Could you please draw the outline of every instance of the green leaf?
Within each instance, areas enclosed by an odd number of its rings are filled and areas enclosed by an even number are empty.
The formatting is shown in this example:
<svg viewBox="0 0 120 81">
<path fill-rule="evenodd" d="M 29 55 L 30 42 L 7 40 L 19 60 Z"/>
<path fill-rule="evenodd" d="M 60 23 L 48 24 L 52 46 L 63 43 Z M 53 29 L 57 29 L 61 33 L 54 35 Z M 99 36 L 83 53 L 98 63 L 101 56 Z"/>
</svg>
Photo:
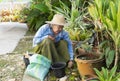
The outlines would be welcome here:
<svg viewBox="0 0 120 81">
<path fill-rule="evenodd" d="M 116 73 L 115 77 L 111 80 L 113 81 L 120 81 L 120 73 Z"/>
<path fill-rule="evenodd" d="M 111 20 L 108 18 L 106 18 L 105 22 L 106 20 L 106 23 L 108 30 L 112 31 L 110 32 L 115 32 L 114 26 L 115 28 L 115 22 Z"/>
<path fill-rule="evenodd" d="M 105 57 L 107 57 L 110 49 L 110 47 L 109 47 L 105 49 Z"/>
<path fill-rule="evenodd" d="M 109 75 L 110 74 L 109 76 L 109 80 L 107 81 L 112 81 L 112 79 L 114 76 L 116 72 L 117 67 L 113 67 L 110 71 Z"/>
<path fill-rule="evenodd" d="M 96 8 L 97 7 L 93 7 L 95 6 L 91 4 L 88 8 L 88 11 L 93 19 L 96 20 L 100 17 L 98 17 L 98 12 Z"/>
<path fill-rule="evenodd" d="M 102 70 L 100 71 L 96 69 L 94 69 L 96 73 L 98 76 L 99 81 L 118 81 L 118 80 L 120 77 L 120 73 L 116 73 L 117 67 L 114 67 L 110 70 L 106 68 L 102 67 Z"/>
<path fill-rule="evenodd" d="M 115 22 L 116 21 L 116 17 L 117 19 L 116 14 L 117 16 L 116 12 L 116 8 L 115 3 L 111 1 L 110 4 L 110 8 L 112 16 L 112 18 Z"/>
<path fill-rule="evenodd" d="M 119 0 L 118 6 L 117 19 L 117 23 L 118 31 L 120 31 L 120 2 Z"/>
<path fill-rule="evenodd" d="M 104 80 L 108 79 L 109 77 L 108 78 L 109 73 L 107 69 L 106 68 L 102 68 L 102 70 L 103 74 L 102 72 Z"/>
<path fill-rule="evenodd" d="M 99 16 L 101 16 L 102 12 L 102 5 L 103 7 L 102 2 L 104 0 L 95 0 L 95 5 L 98 11 Z"/>
<path fill-rule="evenodd" d="M 69 13 L 70 14 L 71 13 L 69 7 L 64 4 L 61 0 L 59 0 L 60 4 L 60 7 L 53 6 L 52 12 L 53 10 L 55 13 L 59 13 L 64 15 L 67 21 L 71 20 L 70 19 Z"/>
<path fill-rule="evenodd" d="M 36 5 L 35 4 L 35 8 L 39 10 L 44 13 L 49 13 L 49 9 L 45 4 L 41 3 L 40 3 Z"/>
<path fill-rule="evenodd" d="M 105 49 L 105 52 L 106 64 L 109 69 L 110 64 L 112 63 L 114 59 L 115 51 L 110 49 L 110 47 L 109 47 Z"/>
<path fill-rule="evenodd" d="M 115 51 L 113 50 L 109 50 L 109 51 L 106 58 L 106 64 L 108 68 L 113 62 L 115 54 Z"/>
<path fill-rule="evenodd" d="M 78 9 L 72 9 L 71 16 L 71 20 L 73 23 L 78 16 L 79 16 L 79 12 Z"/>
<path fill-rule="evenodd" d="M 104 81 L 104 79 L 103 75 L 98 69 L 94 68 L 95 71 L 98 76 L 98 78 L 100 81 Z"/>
</svg>

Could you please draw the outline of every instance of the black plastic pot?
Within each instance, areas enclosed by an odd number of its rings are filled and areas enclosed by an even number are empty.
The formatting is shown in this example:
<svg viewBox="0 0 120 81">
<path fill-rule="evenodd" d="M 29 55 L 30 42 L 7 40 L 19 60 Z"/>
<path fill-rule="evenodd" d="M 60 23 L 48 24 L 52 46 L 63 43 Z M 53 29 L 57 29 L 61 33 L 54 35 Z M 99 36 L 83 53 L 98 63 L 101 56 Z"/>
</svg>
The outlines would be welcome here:
<svg viewBox="0 0 120 81">
<path fill-rule="evenodd" d="M 24 58 L 26 57 L 24 55 L 23 58 L 26 68 L 27 68 L 27 67 L 30 63 L 28 58 Z M 32 56 L 34 54 L 29 54 L 27 55 Z"/>
<path fill-rule="evenodd" d="M 55 62 L 57 63 L 53 63 L 51 66 L 51 70 L 52 68 L 54 75 L 57 77 L 55 78 L 60 78 L 65 76 L 66 75 L 65 71 L 66 63 L 64 62 Z"/>
</svg>

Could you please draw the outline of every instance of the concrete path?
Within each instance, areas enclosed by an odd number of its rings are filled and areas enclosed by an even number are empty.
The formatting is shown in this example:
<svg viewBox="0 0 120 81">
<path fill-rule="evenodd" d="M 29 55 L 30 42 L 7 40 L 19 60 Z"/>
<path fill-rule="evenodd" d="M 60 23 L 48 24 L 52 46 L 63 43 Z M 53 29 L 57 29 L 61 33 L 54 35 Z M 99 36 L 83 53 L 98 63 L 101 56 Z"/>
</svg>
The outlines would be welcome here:
<svg viewBox="0 0 120 81">
<path fill-rule="evenodd" d="M 0 55 L 10 53 L 13 51 L 14 51 L 14 50 L 18 43 L 21 38 L 23 38 L 26 33 L 28 29 L 27 25 L 25 23 L 11 22 L 3 22 L 1 23 L 0 24 Z"/>
</svg>

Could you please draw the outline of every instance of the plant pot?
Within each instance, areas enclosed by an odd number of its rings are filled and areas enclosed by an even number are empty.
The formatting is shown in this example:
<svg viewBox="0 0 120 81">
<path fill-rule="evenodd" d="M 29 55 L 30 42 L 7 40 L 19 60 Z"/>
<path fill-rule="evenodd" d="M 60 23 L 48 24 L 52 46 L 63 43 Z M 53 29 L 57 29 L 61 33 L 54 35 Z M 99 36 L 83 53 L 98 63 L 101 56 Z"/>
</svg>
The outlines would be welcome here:
<svg viewBox="0 0 120 81">
<path fill-rule="evenodd" d="M 97 78 L 89 78 L 84 81 L 101 81 Z"/>
<path fill-rule="evenodd" d="M 52 69 L 54 74 L 56 78 L 60 78 L 65 76 L 66 75 L 65 71 L 66 63 L 64 62 L 55 62 L 57 63 L 53 63 L 51 66 L 51 70 Z"/>
<path fill-rule="evenodd" d="M 82 78 L 83 77 L 88 77 L 88 78 L 92 77 L 96 77 L 96 74 L 93 68 L 97 68 L 97 69 L 101 70 L 101 66 L 102 67 L 105 65 L 104 62 L 105 64 L 104 59 L 99 59 L 99 56 L 94 54 L 83 54 L 85 55 L 80 55 L 75 57 L 75 62 L 77 63 L 77 67 L 79 72 Z"/>
</svg>

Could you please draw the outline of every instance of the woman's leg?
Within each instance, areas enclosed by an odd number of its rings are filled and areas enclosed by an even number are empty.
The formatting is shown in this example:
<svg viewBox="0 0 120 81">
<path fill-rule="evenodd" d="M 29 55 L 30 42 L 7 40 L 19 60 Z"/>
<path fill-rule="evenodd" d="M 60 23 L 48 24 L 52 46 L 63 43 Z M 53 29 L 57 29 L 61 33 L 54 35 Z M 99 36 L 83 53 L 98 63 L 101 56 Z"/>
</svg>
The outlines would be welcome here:
<svg viewBox="0 0 120 81">
<path fill-rule="evenodd" d="M 34 52 L 39 54 L 43 55 L 53 62 L 55 62 L 59 61 L 59 57 L 56 49 L 55 44 L 53 41 L 47 38 L 48 39 L 45 39 L 35 47 L 34 48 Z"/>
<path fill-rule="evenodd" d="M 61 62 L 62 61 L 67 62 L 69 59 L 70 58 L 69 55 L 67 44 L 68 43 L 64 40 L 60 40 L 57 44 L 56 42 L 56 48 Z"/>
</svg>

